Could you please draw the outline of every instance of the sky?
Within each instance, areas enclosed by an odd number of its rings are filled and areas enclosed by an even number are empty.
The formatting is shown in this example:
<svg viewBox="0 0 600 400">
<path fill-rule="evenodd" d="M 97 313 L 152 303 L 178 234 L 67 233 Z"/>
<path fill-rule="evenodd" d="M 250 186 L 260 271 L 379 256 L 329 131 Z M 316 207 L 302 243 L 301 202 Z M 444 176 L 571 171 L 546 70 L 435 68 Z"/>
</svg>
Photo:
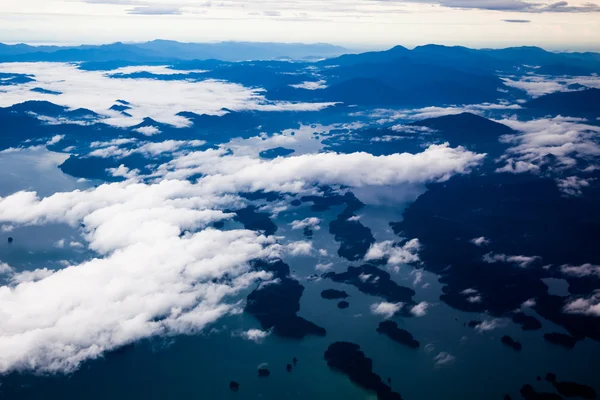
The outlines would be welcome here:
<svg viewBox="0 0 600 400">
<path fill-rule="evenodd" d="M 0 5 L 0 41 L 7 43 L 97 44 L 119 41 L 144 41 L 158 38 L 194 42 L 209 42 L 229 40 L 253 41 L 300 42 L 306 43 L 327 42 L 357 49 L 382 48 L 400 44 L 410 47 L 422 44 L 434 43 L 475 47 L 503 47 L 517 45 L 536 45 L 555 50 L 600 50 L 600 6 L 598 2 L 579 0 L 552 2 L 521 0 L 264 0 L 257 1 L 233 0 L 1 0 Z"/>
</svg>

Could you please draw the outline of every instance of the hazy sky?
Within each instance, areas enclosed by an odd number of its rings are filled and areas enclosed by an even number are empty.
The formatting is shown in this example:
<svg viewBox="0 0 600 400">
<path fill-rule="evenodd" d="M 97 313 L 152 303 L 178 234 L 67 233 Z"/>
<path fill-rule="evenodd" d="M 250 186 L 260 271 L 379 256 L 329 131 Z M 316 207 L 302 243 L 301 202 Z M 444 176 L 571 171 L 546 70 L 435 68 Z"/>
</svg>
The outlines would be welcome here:
<svg viewBox="0 0 600 400">
<path fill-rule="evenodd" d="M 197 42 L 231 40 L 297 42 L 326 42 L 361 48 L 385 47 L 397 44 L 412 46 L 428 43 L 459 44 L 475 47 L 501 47 L 511 45 L 538 45 L 552 49 L 587 49 L 600 50 L 600 7 L 597 2 L 578 0 L 545 3 L 521 0 L 301 0 L 226 0 L 220 1 L 200 0 L 0 0 L 0 42 L 58 43 L 101 43 L 119 41 L 140 41 L 158 38 Z"/>
</svg>

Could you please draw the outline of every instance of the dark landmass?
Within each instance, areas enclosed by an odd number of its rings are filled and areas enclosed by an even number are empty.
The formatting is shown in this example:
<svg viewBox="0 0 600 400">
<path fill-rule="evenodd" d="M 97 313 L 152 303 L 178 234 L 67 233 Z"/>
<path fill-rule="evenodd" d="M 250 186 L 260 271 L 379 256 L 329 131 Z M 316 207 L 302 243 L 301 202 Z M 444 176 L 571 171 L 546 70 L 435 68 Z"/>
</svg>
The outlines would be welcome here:
<svg viewBox="0 0 600 400">
<path fill-rule="evenodd" d="M 333 289 L 326 289 L 321 292 L 321 297 L 325 299 L 344 299 L 350 296 L 344 291 L 337 290 Z"/>
<path fill-rule="evenodd" d="M 394 232 L 403 237 L 418 238 L 422 246 L 419 255 L 425 269 L 439 275 L 443 287 L 440 299 L 452 307 L 466 312 L 486 312 L 497 317 L 508 317 L 528 299 L 535 298 L 537 303 L 532 308 L 542 317 L 562 326 L 577 340 L 586 336 L 600 341 L 600 319 L 589 315 L 564 313 L 565 298 L 551 295 L 541 279 L 555 276 L 553 271 L 541 268 L 542 264 L 565 265 L 581 265 L 585 263 L 600 263 L 600 248 L 593 239 L 600 230 L 600 210 L 595 203 L 600 196 L 600 185 L 593 182 L 586 190 L 586 196 L 566 197 L 558 190 L 555 180 L 532 174 L 508 174 L 492 173 L 484 175 L 456 176 L 446 182 L 429 185 L 428 190 L 405 210 L 403 221 L 391 224 Z M 541 261 L 526 268 L 507 262 L 485 263 L 484 256 L 490 252 L 497 254 L 535 256 Z M 568 276 L 559 276 L 569 282 L 569 290 L 573 295 L 588 296 L 597 288 L 596 278 L 585 279 Z M 491 244 L 483 248 L 473 245 L 471 239 L 485 236 Z M 477 288 L 479 298 L 475 302 L 462 292 L 468 288 Z"/>
<path fill-rule="evenodd" d="M 127 166 L 132 169 L 138 169 L 143 173 L 150 173 L 148 166 L 149 161 L 143 154 L 132 154 L 122 158 L 106 157 L 108 158 L 98 157 L 89 157 L 72 154 L 58 167 L 65 173 L 74 177 L 106 181 L 107 182 L 123 181 L 125 178 L 112 176 L 107 170 L 111 168 L 117 168 L 122 164 Z M 154 161 L 159 162 L 166 161 L 166 158 L 160 157 L 156 157 Z"/>
<path fill-rule="evenodd" d="M 331 189 L 325 186 L 323 196 L 303 196 L 300 200 L 303 202 L 313 202 L 311 210 L 317 212 L 323 212 L 334 206 L 346 204 L 346 208 L 338 215 L 336 219 L 330 222 L 329 231 L 340 244 L 338 251 L 338 255 L 351 261 L 355 261 L 363 258 L 371 245 L 375 241 L 370 229 L 361 224 L 359 220 L 353 220 L 349 221 L 348 219 L 357 215 L 354 213 L 365 206 L 350 192 L 340 195 Z"/>
<path fill-rule="evenodd" d="M 231 381 L 229 385 L 229 387 L 232 391 L 236 392 L 239 391 L 240 385 L 239 383 L 235 381 Z"/>
<path fill-rule="evenodd" d="M 290 364 L 286 364 L 286 370 L 289 372 L 293 371 L 292 370 L 292 365 Z"/>
<path fill-rule="evenodd" d="M 521 343 L 515 340 L 511 337 L 507 335 L 505 335 L 501 338 L 501 342 L 517 351 L 521 351 L 522 347 Z"/>
<path fill-rule="evenodd" d="M 392 391 L 390 387 L 383 382 L 381 377 L 376 374 L 372 371 L 372 360 L 366 356 L 360 349 L 360 346 L 349 342 L 335 342 L 329 346 L 324 355 L 326 361 L 329 367 L 339 371 L 348 376 L 352 382 L 365 389 L 373 391 L 376 393 L 379 400 L 400 400 L 403 398 L 397 393 Z"/>
<path fill-rule="evenodd" d="M 534 388 L 531 385 L 527 384 L 521 388 L 520 392 L 522 397 L 526 400 L 563 400 L 563 398 L 557 394 L 553 393 L 541 392 L 536 392 Z"/>
<path fill-rule="evenodd" d="M 466 112 L 455 115 L 449 115 L 433 118 L 426 119 L 412 123 L 413 126 L 420 126 L 430 128 L 439 132 L 432 134 L 443 142 L 447 141 L 453 146 L 457 146 L 461 145 L 478 152 L 497 153 L 501 152 L 507 146 L 499 144 L 499 138 L 504 135 L 509 135 L 517 133 L 507 126 L 477 115 Z"/>
<path fill-rule="evenodd" d="M 278 148 L 274 148 L 266 150 L 260 152 L 259 155 L 262 158 L 269 159 L 273 159 L 279 157 L 284 157 L 292 154 L 296 151 L 282 147 L 276 147 Z"/>
<path fill-rule="evenodd" d="M 338 308 L 340 309 L 344 309 L 348 308 L 350 304 L 348 303 L 350 302 L 344 301 L 340 301 L 337 305 Z"/>
<path fill-rule="evenodd" d="M 565 334 L 553 332 L 554 333 L 548 333 L 544 334 L 544 339 L 549 342 L 558 345 L 571 349 L 575 347 L 577 340 L 571 336 Z"/>
<path fill-rule="evenodd" d="M 270 374 L 270 370 L 266 368 L 263 367 L 258 369 L 258 376 L 261 377 L 268 377 Z"/>
<path fill-rule="evenodd" d="M 110 110 L 121 112 L 131 109 L 131 107 L 127 105 L 121 104 L 115 104 L 110 107 Z"/>
<path fill-rule="evenodd" d="M 62 94 L 62 92 L 54 91 L 45 89 L 43 88 L 38 87 L 30 89 L 33 92 L 37 92 L 37 93 L 53 95 L 58 95 Z"/>
<path fill-rule="evenodd" d="M 542 324 L 533 316 L 529 316 L 522 312 L 515 312 L 512 318 L 513 322 L 520 325 L 522 330 L 538 330 L 542 328 Z"/>
<path fill-rule="evenodd" d="M 366 264 L 359 267 L 354 267 L 350 266 L 346 272 L 339 273 L 329 272 L 322 275 L 323 278 L 330 279 L 335 282 L 350 284 L 356 287 L 363 293 L 381 297 L 390 302 L 402 302 L 406 304 L 415 304 L 412 298 L 415 294 L 414 290 L 399 285 L 390 278 L 390 274 L 370 264 Z M 411 315 L 407 311 L 405 315 Z"/>
<path fill-rule="evenodd" d="M 294 356 L 292 361 L 294 366 L 296 366 L 298 362 L 298 359 L 295 357 Z"/>
<path fill-rule="evenodd" d="M 528 109 L 548 113 L 572 116 L 573 117 L 598 116 L 598 104 L 600 104 L 600 89 L 590 88 L 591 89 L 569 92 L 557 92 L 545 95 L 529 101 L 524 106 Z"/>
<path fill-rule="evenodd" d="M 8 237 L 8 239 L 7 240 L 9 244 L 13 243 L 14 239 L 12 237 Z"/>
<path fill-rule="evenodd" d="M 384 334 L 394 341 L 407 346 L 414 349 L 419 347 L 420 345 L 419 341 L 415 340 L 412 335 L 412 334 L 405 330 L 398 327 L 396 322 L 388 320 L 379 323 L 377 330 L 377 333 Z"/>
<path fill-rule="evenodd" d="M 269 214 L 260 212 L 257 212 L 257 207 L 253 206 L 248 206 L 248 207 L 234 211 L 236 215 L 233 219 L 243 224 L 246 229 L 263 232 L 267 235 L 273 235 L 277 231 L 278 227 L 270 218 Z"/>
<path fill-rule="evenodd" d="M 303 229 L 303 234 L 306 238 L 311 239 L 313 235 L 313 230 L 309 227 L 308 226 Z"/>
<path fill-rule="evenodd" d="M 587 399 L 596 399 L 597 395 L 596 391 L 590 386 L 573 382 L 565 381 L 558 381 L 555 373 L 548 373 L 545 378 L 545 380 L 551 383 L 558 392 L 562 395 L 566 397 L 581 397 Z"/>
<path fill-rule="evenodd" d="M 375 241 L 370 229 L 357 220 L 348 220 L 356 216 L 355 212 L 364 207 L 364 204 L 357 199 L 352 193 L 347 193 L 344 197 L 347 207 L 338 215 L 336 219 L 330 222 L 329 229 L 335 240 L 341 244 L 338 250 L 338 255 L 351 261 L 355 261 L 363 258 L 370 247 Z"/>
<path fill-rule="evenodd" d="M 275 279 L 280 281 L 258 287 L 248 295 L 245 311 L 255 317 L 260 323 L 263 329 L 267 330 L 272 328 L 276 334 L 286 338 L 299 339 L 309 335 L 325 336 L 327 330 L 297 315 L 300 308 L 300 301 L 304 288 L 300 283 L 290 277 L 289 266 L 280 260 L 271 263 L 259 260 L 254 263 L 253 267 L 257 270 L 264 270 L 268 272 L 272 272 Z"/>
<path fill-rule="evenodd" d="M 292 206 L 296 206 L 296 207 L 301 205 L 302 203 L 302 201 L 298 199 L 295 199 L 290 202 L 290 203 Z"/>
</svg>

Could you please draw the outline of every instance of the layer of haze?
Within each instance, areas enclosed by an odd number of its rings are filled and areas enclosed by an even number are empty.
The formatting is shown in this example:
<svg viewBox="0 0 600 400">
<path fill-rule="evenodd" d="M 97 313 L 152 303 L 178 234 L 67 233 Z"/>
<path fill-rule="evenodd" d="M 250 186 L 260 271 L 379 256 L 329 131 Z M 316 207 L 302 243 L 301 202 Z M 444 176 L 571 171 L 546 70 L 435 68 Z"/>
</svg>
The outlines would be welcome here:
<svg viewBox="0 0 600 400">
<path fill-rule="evenodd" d="M 330 0 L 326 2 L 311 0 L 266 0 L 262 1 L 228 0 L 219 1 L 203 0 L 3 0 L 0 4 L 0 42 L 57 43 L 61 44 L 100 43 L 119 41 L 144 41 L 158 38 L 194 42 L 220 41 L 327 42 L 360 49 L 386 47 L 397 44 L 412 46 L 429 43 L 458 44 L 473 47 L 503 47 L 515 45 L 538 45 L 549 49 L 568 50 L 600 50 L 600 6 L 596 3 L 580 0 L 565 2 L 531 2 L 523 0 Z"/>
</svg>

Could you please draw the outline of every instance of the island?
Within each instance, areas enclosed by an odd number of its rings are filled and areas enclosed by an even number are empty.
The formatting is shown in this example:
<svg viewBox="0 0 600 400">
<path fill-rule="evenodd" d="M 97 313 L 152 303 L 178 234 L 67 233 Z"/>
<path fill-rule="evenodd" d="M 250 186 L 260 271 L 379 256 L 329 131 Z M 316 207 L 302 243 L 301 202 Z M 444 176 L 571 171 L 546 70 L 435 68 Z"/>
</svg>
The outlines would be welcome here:
<svg viewBox="0 0 600 400">
<path fill-rule="evenodd" d="M 349 307 L 349 302 L 345 301 L 340 301 L 337 305 L 337 307 L 341 309 L 345 309 Z"/>
<path fill-rule="evenodd" d="M 388 320 L 386 321 L 380 322 L 378 328 L 376 329 L 378 333 L 383 334 L 387 336 L 392 340 L 396 342 L 407 346 L 414 349 L 418 348 L 420 345 L 419 341 L 415 340 L 411 333 L 403 329 L 399 328 L 396 322 Z"/>
<path fill-rule="evenodd" d="M 321 292 L 321 297 L 325 299 L 344 299 L 350 296 L 344 291 L 337 290 L 333 289 L 326 289 Z"/>
<path fill-rule="evenodd" d="M 274 282 L 264 285 L 260 285 L 247 296 L 245 311 L 256 318 L 264 330 L 273 329 L 274 333 L 280 336 L 295 339 L 301 339 L 308 335 L 326 336 L 325 329 L 297 315 L 300 308 L 300 299 L 305 288 L 298 281 L 290 277 L 289 266 L 281 260 L 271 261 L 258 260 L 253 263 L 253 269 L 273 273 Z"/>
<path fill-rule="evenodd" d="M 368 358 L 360 349 L 359 345 L 348 342 L 335 342 L 329 346 L 324 355 L 326 361 L 329 367 L 341 372 L 349 377 L 352 382 L 365 389 L 376 392 L 378 400 L 401 400 L 402 398 L 399 393 L 392 391 L 391 387 L 385 384 L 380 376 L 376 374 L 372 371 L 372 359 Z"/>
<path fill-rule="evenodd" d="M 522 347 L 521 343 L 515 340 L 511 337 L 507 335 L 505 335 L 501 338 L 501 342 L 506 345 L 512 348 L 516 351 L 521 351 Z"/>
<path fill-rule="evenodd" d="M 551 383 L 557 391 L 557 392 L 566 397 L 579 397 L 587 399 L 596 399 L 597 395 L 596 391 L 590 386 L 574 382 L 566 381 L 558 381 L 556 374 L 552 373 L 548 373 L 545 378 L 545 380 Z"/>
</svg>

